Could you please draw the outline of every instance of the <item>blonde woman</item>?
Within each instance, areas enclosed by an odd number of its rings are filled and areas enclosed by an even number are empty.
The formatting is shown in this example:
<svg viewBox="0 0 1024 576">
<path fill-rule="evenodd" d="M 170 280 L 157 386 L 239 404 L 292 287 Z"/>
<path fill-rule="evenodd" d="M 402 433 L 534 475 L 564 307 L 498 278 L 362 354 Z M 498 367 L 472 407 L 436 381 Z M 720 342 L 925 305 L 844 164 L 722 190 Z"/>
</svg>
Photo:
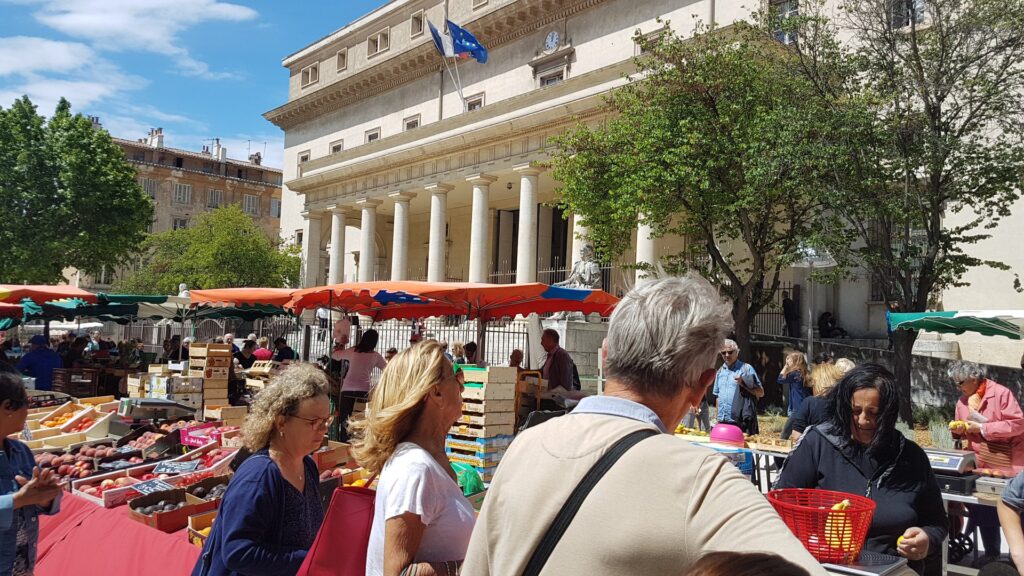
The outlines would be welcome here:
<svg viewBox="0 0 1024 576">
<path fill-rule="evenodd" d="M 235 474 L 223 499 L 218 517 L 192 574 L 215 576 L 296 574 L 323 523 L 324 513 L 319 494 L 319 478 L 316 465 L 309 454 L 318 449 L 332 419 L 327 392 L 329 384 L 326 373 L 311 364 L 293 364 L 273 379 L 270 385 L 258 395 L 243 429 L 245 445 L 254 454 L 243 462 Z"/>
<path fill-rule="evenodd" d="M 452 342 L 451 352 L 454 363 L 459 364 L 466 364 L 466 352 L 464 343 L 460 341 Z"/>
<path fill-rule="evenodd" d="M 366 419 L 350 423 L 356 460 L 372 473 L 379 473 L 374 518 L 369 542 L 366 570 L 367 576 L 453 576 L 459 573 L 475 522 L 475 511 L 460 489 L 445 452 L 445 438 L 450 427 L 461 415 L 463 380 L 456 374 L 441 345 L 434 341 L 424 341 L 399 353 L 387 366 L 378 384 L 371 392 Z"/>
<path fill-rule="evenodd" d="M 838 364 L 823 363 L 815 365 L 808 378 L 809 383 L 813 392 L 814 396 L 804 399 L 799 409 L 791 415 L 783 431 L 783 438 L 787 437 L 794 441 L 798 440 L 809 426 L 822 424 L 828 420 L 828 402 L 826 397 L 844 375 L 843 369 Z"/>
<path fill-rule="evenodd" d="M 811 384 L 808 380 L 808 369 L 806 359 L 802 352 L 796 351 L 787 354 L 784 366 L 777 379 L 777 384 L 789 386 L 789 404 L 787 408 L 787 416 L 791 416 L 798 410 L 804 399 L 812 395 Z"/>
</svg>

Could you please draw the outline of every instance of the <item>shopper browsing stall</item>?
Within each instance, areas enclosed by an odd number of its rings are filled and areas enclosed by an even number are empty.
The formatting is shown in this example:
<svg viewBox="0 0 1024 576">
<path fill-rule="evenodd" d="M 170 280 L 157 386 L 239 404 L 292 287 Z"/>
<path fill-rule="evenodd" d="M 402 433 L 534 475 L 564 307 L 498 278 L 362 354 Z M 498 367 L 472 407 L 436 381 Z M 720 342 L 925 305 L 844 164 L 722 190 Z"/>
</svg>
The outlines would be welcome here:
<svg viewBox="0 0 1024 576">
<path fill-rule="evenodd" d="M 829 395 L 830 419 L 828 423 L 808 428 L 782 469 L 776 488 L 818 488 L 867 496 L 877 503 L 864 547 L 867 551 L 905 556 L 914 570 L 923 575 L 941 575 L 941 549 L 947 533 L 946 517 L 939 488 L 926 455 L 918 445 L 904 437 L 895 427 L 898 415 L 898 400 L 894 375 L 883 367 L 875 364 L 865 364 L 854 369 L 844 376 Z"/>
<path fill-rule="evenodd" d="M 253 576 L 295 574 L 301 565 L 323 521 L 324 513 L 319 494 L 319 477 L 316 465 L 309 454 L 318 449 L 332 420 L 328 395 L 329 380 L 324 372 L 309 363 L 291 366 L 273 378 L 270 385 L 257 396 L 243 430 L 246 448 L 254 452 L 237 470 L 221 503 L 217 519 L 193 572 L 193 576 Z"/>
<path fill-rule="evenodd" d="M 52 390 L 53 376 L 53 370 L 62 368 L 63 362 L 59 355 L 49 347 L 49 340 L 44 335 L 34 335 L 29 342 L 31 350 L 23 356 L 17 364 L 16 369 L 20 372 L 35 378 L 35 389 L 48 391 Z"/>
<path fill-rule="evenodd" d="M 717 398 L 718 422 L 732 424 L 740 427 L 747 434 L 757 434 L 756 399 L 763 397 L 764 391 L 759 378 L 752 366 L 738 359 L 738 346 L 735 341 L 726 339 L 720 352 L 724 362 L 716 373 L 713 393 Z"/>
<path fill-rule="evenodd" d="M 37 469 L 31 451 L 25 444 L 8 437 L 21 431 L 27 419 L 29 400 L 20 378 L 15 374 L 0 371 L 0 434 L 3 439 L 3 449 L 0 453 L 0 574 L 32 574 L 36 559 L 39 524 L 37 517 L 41 514 L 55 514 L 59 511 L 61 490 L 53 469 Z"/>
<path fill-rule="evenodd" d="M 366 576 L 395 576 L 410 574 L 453 576 L 458 574 L 474 526 L 475 512 L 459 486 L 445 451 L 445 440 L 449 427 L 461 414 L 463 385 L 439 343 L 431 341 L 420 343 L 399 353 L 387 367 L 380 381 L 371 394 L 367 418 L 350 424 L 355 457 L 370 473 L 379 474 L 366 566 Z"/>
<path fill-rule="evenodd" d="M 366 401 L 371 385 L 371 376 L 374 369 L 383 370 L 387 364 L 384 358 L 375 350 L 379 339 L 377 331 L 370 329 L 365 332 L 355 347 L 340 352 L 339 357 L 342 362 L 348 363 L 342 386 L 338 412 L 339 420 L 342 424 L 342 441 L 347 440 L 345 426 L 353 412 L 356 402 Z"/>
<path fill-rule="evenodd" d="M 274 341 L 275 348 L 274 361 L 281 362 L 288 361 L 292 361 L 296 359 L 295 351 L 289 346 L 286 339 L 281 336 Z"/>
<path fill-rule="evenodd" d="M 777 379 L 777 383 L 788 387 L 788 394 L 789 402 L 787 408 L 787 415 L 792 416 L 800 407 L 804 400 L 812 395 L 811 384 L 808 379 L 809 372 L 804 354 L 798 351 L 788 353 L 783 367 Z"/>
</svg>

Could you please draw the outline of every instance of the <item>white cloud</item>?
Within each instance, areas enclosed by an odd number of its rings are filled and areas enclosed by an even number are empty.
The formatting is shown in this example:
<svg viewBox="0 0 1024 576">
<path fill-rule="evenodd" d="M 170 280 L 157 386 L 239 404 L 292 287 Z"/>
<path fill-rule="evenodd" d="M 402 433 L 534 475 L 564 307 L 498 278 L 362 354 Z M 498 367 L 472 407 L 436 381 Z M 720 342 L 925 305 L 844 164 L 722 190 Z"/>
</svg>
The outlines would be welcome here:
<svg viewBox="0 0 1024 576">
<path fill-rule="evenodd" d="M 170 57 L 184 74 L 213 79 L 232 78 L 233 72 L 212 72 L 207 64 L 196 59 L 181 43 L 179 35 L 189 28 L 203 23 L 220 21 L 237 22 L 255 19 L 259 14 L 254 10 L 241 5 L 213 0 L 149 0 L 143 3 L 136 0 L 35 0 L 39 8 L 34 17 L 43 24 L 72 37 L 88 40 L 98 49 L 116 51 L 140 51 L 160 54 Z"/>
<path fill-rule="evenodd" d="M 39 37 L 16 36 L 12 37 L 0 37 L 0 76 L 19 74 L 37 74 L 47 72 L 71 72 L 91 63 L 95 57 L 94 51 L 86 45 L 81 43 L 56 41 Z"/>
</svg>

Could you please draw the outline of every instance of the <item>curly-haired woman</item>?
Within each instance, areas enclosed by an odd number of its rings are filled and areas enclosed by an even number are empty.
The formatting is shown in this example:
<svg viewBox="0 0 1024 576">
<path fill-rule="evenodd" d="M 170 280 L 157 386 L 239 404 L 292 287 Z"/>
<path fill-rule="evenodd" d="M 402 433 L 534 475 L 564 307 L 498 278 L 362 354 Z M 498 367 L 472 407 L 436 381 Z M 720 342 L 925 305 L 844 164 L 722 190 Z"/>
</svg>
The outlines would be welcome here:
<svg viewBox="0 0 1024 576">
<path fill-rule="evenodd" d="M 462 378 L 455 372 L 440 343 L 426 340 L 400 353 L 387 366 L 380 381 L 371 393 L 366 419 L 350 423 L 356 460 L 371 472 L 379 474 L 374 517 L 369 543 L 366 570 L 367 576 L 458 575 L 475 522 L 475 512 L 459 487 L 445 452 L 445 435 L 461 413 Z"/>
<path fill-rule="evenodd" d="M 329 382 L 325 373 L 311 364 L 293 364 L 280 374 L 258 395 L 243 429 L 244 445 L 254 453 L 237 470 L 222 501 L 218 517 L 193 574 L 207 576 L 296 574 L 313 542 L 325 516 L 318 490 L 319 479 L 316 465 L 308 455 L 318 448 L 332 420 L 328 395 Z"/>
</svg>

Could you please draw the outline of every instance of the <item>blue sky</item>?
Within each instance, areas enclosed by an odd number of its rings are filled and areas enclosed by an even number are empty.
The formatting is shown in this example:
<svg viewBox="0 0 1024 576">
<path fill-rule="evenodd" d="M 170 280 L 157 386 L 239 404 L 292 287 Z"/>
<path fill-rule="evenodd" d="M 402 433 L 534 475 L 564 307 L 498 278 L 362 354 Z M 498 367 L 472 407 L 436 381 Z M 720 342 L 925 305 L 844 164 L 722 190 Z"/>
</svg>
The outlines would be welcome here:
<svg viewBox="0 0 1024 576">
<path fill-rule="evenodd" d="M 265 152 L 266 164 L 281 167 L 283 132 L 262 118 L 262 113 L 286 102 L 288 72 L 280 65 L 282 58 L 386 3 L 385 0 L 265 0 L 246 2 L 211 0 L 0 0 L 0 106 L 5 107 L 25 93 L 49 116 L 59 97 L 67 97 L 75 111 L 98 117 L 114 136 L 133 139 L 143 137 L 150 127 L 164 127 L 165 145 L 199 151 L 207 139 L 220 137 L 230 157 L 245 158 L 250 150 Z"/>
</svg>

